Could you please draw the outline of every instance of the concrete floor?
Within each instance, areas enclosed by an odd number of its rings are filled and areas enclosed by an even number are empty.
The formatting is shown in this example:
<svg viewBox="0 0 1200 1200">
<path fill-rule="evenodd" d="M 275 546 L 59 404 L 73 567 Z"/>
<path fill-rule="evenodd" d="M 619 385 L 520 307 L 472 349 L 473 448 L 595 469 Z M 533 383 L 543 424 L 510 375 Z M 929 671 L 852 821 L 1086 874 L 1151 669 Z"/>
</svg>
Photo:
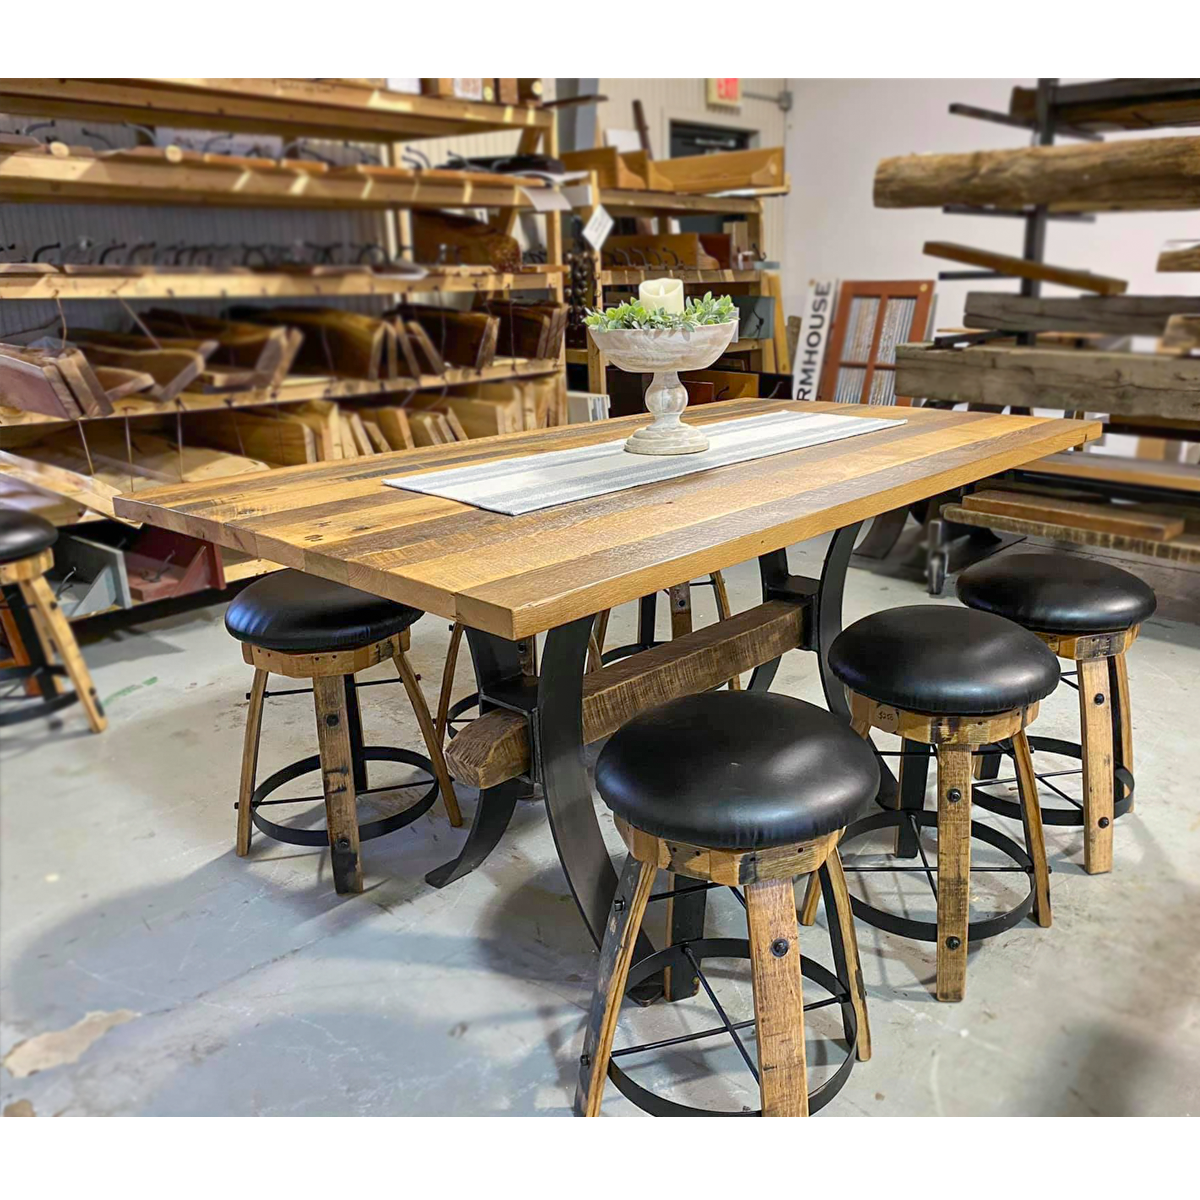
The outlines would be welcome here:
<svg viewBox="0 0 1200 1200">
<path fill-rule="evenodd" d="M 234 810 L 249 672 L 222 626 L 223 604 L 108 629 L 85 649 L 112 724 L 105 736 L 87 735 L 76 709 L 57 733 L 41 722 L 6 731 L 0 751 L 2 952 L 0 1100 L 8 1111 L 53 1115 L 568 1115 L 596 957 L 566 891 L 540 805 L 523 803 L 501 847 L 478 872 L 440 892 L 426 886 L 423 872 L 453 856 L 462 838 L 437 810 L 365 849 L 367 892 L 345 900 L 333 894 L 327 855 L 257 838 L 249 861 L 233 855 Z M 1118 822 L 1114 874 L 1084 876 L 1078 830 L 1049 829 L 1055 926 L 1043 931 L 1028 922 L 972 949 L 966 1002 L 944 1005 L 932 1000 L 933 948 L 858 926 L 876 1050 L 827 1109 L 826 1115 L 1183 1115 L 1200 1111 L 1200 807 L 1193 779 L 1200 630 L 1154 619 L 1130 656 L 1138 775 L 1138 811 Z M 677 1080 L 677 1099 L 735 1111 L 756 1101 L 752 1081 L 726 1039 L 715 1038 L 637 1072 L 642 1083 Z M 309 698 L 268 702 L 261 771 L 315 751 Z M 625 1013 L 618 1045 L 710 1026 L 714 1017 L 701 1000 Z M 363 693 L 369 742 L 420 745 L 400 688 Z M 851 571 L 845 616 L 926 600 L 919 586 Z M 427 616 L 414 631 L 414 659 L 432 701 L 447 639 L 446 622 Z M 872 894 L 929 917 L 932 898 L 916 876 L 868 875 Z M 713 964 L 719 992 L 736 1020 L 751 1014 L 745 964 Z M 775 688 L 813 700 L 820 697 L 811 655 L 789 655 Z M 1075 738 L 1075 694 L 1065 688 L 1044 704 L 1038 731 Z M 818 1077 L 839 1049 L 818 1035 L 839 1035 L 831 1008 L 809 1015 L 809 1053 Z M 735 609 L 757 603 L 757 571 L 750 564 L 727 573 Z M 711 903 L 715 927 L 738 933 L 742 915 L 728 892 Z M 609 645 L 631 640 L 634 614 L 632 605 L 614 614 Z M 810 543 L 792 551 L 793 570 L 817 573 L 821 548 Z M 823 917 L 802 939 L 805 952 L 828 961 Z M 1012 876 L 976 876 L 980 912 Z M 611 1086 L 605 1113 L 638 1114 Z M 697 590 L 698 620 L 712 619 L 710 590 Z M 619 845 L 604 807 L 600 815 L 615 852 Z M 476 798 L 461 794 L 468 821 Z"/>
</svg>

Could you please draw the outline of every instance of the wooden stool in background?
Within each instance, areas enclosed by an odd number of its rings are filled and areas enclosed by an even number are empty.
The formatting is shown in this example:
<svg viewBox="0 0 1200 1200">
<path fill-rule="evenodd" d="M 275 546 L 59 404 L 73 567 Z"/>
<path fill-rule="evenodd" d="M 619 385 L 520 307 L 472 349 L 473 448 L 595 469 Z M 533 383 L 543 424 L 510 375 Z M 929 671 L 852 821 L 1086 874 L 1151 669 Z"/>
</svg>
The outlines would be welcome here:
<svg viewBox="0 0 1200 1200">
<path fill-rule="evenodd" d="M 244 660 L 255 668 L 246 727 L 239 794 L 236 850 L 241 857 L 249 853 L 252 825 L 274 839 L 298 845 L 329 846 L 337 892 L 361 892 L 363 885 L 360 843 L 406 826 L 432 808 L 440 790 L 451 825 L 463 823 L 454 791 L 418 679 L 406 657 L 410 627 L 423 613 L 362 591 L 295 571 L 282 571 L 255 582 L 230 603 L 226 616 L 226 629 L 243 643 Z M 269 673 L 313 681 L 319 753 L 284 767 L 255 785 L 263 706 Z M 355 673 L 389 659 L 394 662 L 419 725 L 429 757 L 402 748 L 364 746 Z M 359 826 L 356 799 L 370 791 L 389 791 L 400 785 L 369 789 L 366 763 L 391 760 L 417 767 L 430 775 L 431 785 L 420 800 L 399 812 Z M 320 770 L 327 818 L 324 830 L 299 829 L 269 821 L 261 813 L 262 804 L 299 803 L 303 800 L 267 800 L 271 793 L 299 776 Z"/>
<path fill-rule="evenodd" d="M 108 724 L 89 672 L 69 624 L 44 575 L 53 565 L 52 547 L 58 536 L 54 526 L 35 514 L 0 508 L 0 579 L 6 610 L 5 629 L 16 633 L 21 646 L 12 646 L 14 664 L 0 669 L 0 680 L 32 682 L 34 691 L 12 699 L 19 706 L 0 715 L 0 727 L 47 716 L 78 701 L 82 704 L 93 732 L 102 732 Z M 75 690 L 61 693 L 58 680 L 67 676 Z"/>
</svg>

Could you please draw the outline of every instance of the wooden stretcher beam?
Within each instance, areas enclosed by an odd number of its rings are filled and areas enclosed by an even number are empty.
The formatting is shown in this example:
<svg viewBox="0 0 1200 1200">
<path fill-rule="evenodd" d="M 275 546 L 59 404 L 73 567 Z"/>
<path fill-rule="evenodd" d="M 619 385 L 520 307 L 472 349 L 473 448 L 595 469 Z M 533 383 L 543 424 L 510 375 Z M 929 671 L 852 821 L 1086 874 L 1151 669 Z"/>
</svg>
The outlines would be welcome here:
<svg viewBox="0 0 1200 1200">
<path fill-rule="evenodd" d="M 787 601 L 772 601 L 586 675 L 583 692 L 583 740 L 586 745 L 612 733 L 641 711 L 677 697 L 707 690 L 799 646 L 805 610 L 802 606 Z M 458 781 L 480 788 L 490 787 L 527 772 L 530 765 L 529 727 L 523 715 L 500 709 L 475 720 L 447 746 L 447 764 Z"/>
</svg>

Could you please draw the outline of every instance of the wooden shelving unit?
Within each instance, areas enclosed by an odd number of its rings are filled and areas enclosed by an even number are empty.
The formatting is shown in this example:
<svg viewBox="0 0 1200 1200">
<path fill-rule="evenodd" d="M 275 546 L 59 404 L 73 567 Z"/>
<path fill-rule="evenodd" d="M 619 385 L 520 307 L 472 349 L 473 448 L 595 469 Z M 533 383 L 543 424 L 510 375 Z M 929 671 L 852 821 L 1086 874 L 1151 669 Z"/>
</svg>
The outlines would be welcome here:
<svg viewBox="0 0 1200 1200">
<path fill-rule="evenodd" d="M 185 391 L 169 402 L 160 402 L 135 395 L 113 401 L 114 412 L 109 416 L 79 418 L 85 424 L 135 417 L 170 416 L 177 412 L 190 413 L 301 403 L 313 400 L 332 400 L 403 394 L 415 391 L 538 377 L 559 372 L 563 367 L 558 359 L 505 359 L 481 370 L 449 366 L 445 374 L 377 381 L 301 376 L 291 376 L 278 388 L 206 393 Z M 0 408 L 0 428 L 68 426 L 78 423 L 36 413 Z"/>
<path fill-rule="evenodd" d="M 121 123 L 280 136 L 286 143 L 301 138 L 381 144 L 386 165 L 395 143 L 505 131 L 518 131 L 520 152 L 558 153 L 554 111 L 530 104 L 503 105 L 393 92 L 340 79 L 137 79 L 0 79 L 0 112 L 97 123 Z M 347 166 L 184 154 L 23 148 L 19 144 L 0 149 L 0 203 L 49 204 L 89 203 L 395 213 L 403 223 L 405 210 L 490 210 L 495 228 L 511 233 L 519 213 L 536 210 L 528 194 L 546 190 L 545 182 L 467 172 Z M 44 274 L 0 273 L 0 302 L 236 301 L 421 296 L 477 294 L 492 298 L 526 290 L 563 300 L 561 213 L 541 212 L 548 263 L 516 271 L 454 266 L 428 268 L 422 277 L 373 269 L 295 271 L 240 268 L 52 271 Z M 451 366 L 442 374 L 382 381 L 294 375 L 276 387 L 231 391 L 185 391 L 167 403 L 137 394 L 113 401 L 113 413 L 76 421 L 0 406 L 0 448 L 36 455 L 37 438 L 78 426 L 80 439 L 96 424 L 137 418 L 134 428 L 161 435 L 188 414 L 300 405 L 315 401 L 401 397 L 414 391 L 540 378 L 564 372 L 564 358 L 532 359 L 499 356 L 483 370 Z M 49 497 L 51 507 L 97 528 L 95 514 L 68 498 Z M 227 564 L 225 581 L 274 568 L 257 560 Z M 397 242 L 409 241 L 399 225 Z"/>
<path fill-rule="evenodd" d="M 1101 131 L 1155 129 L 1200 124 L 1200 80 L 1117 79 L 1062 86 L 1046 78 L 1034 89 L 1015 89 L 1008 114 L 953 104 L 950 112 L 1031 130 L 1032 148 L 966 154 L 909 156 L 885 160 L 876 169 L 875 197 L 878 207 L 942 206 L 947 212 L 1016 218 L 1024 224 L 1024 253 L 1018 258 L 979 251 L 949 253 L 927 245 L 926 251 L 993 270 L 943 271 L 940 278 L 1019 279 L 1019 296 L 974 292 L 967 298 L 968 331 L 897 348 L 897 390 L 936 402 L 964 402 L 975 409 L 1025 411 L 1032 407 L 1107 413 L 1114 429 L 1194 443 L 1200 407 L 1200 358 L 1172 353 L 1143 353 L 1064 343 L 1061 336 L 1162 336 L 1169 317 L 1200 314 L 1200 298 L 1124 296 L 1125 282 L 1044 263 L 1047 232 L 1052 220 L 1091 220 L 1108 211 L 1200 209 L 1200 135 L 1103 142 Z M 941 592 L 953 536 L 976 527 L 1134 553 L 1172 562 L 1200 563 L 1200 466 L 1078 450 L 1008 473 L 1005 486 L 1019 491 L 953 498 L 932 515 L 926 573 L 931 593 Z M 1042 280 L 1115 295 L 1041 299 Z M 1185 519 L 1161 525 L 1163 505 L 1180 506 Z M 1022 503 L 1020 489 L 1040 493 L 1041 499 Z M 1063 136 L 1080 144 L 1054 145 Z M 1049 335 L 1059 344 L 1037 344 Z"/>
<path fill-rule="evenodd" d="M 585 223 L 600 206 L 614 217 L 640 217 L 656 219 L 658 233 L 665 233 L 671 218 L 714 215 L 747 222 L 749 243 L 764 252 L 764 200 L 787 195 L 791 185 L 786 182 L 779 187 L 743 189 L 731 194 L 708 195 L 682 194 L 660 191 L 602 187 L 594 173 L 588 183 L 571 189 L 576 209 Z M 669 277 L 683 280 L 686 292 L 693 295 L 718 285 L 740 295 L 763 295 L 764 272 L 758 269 L 626 268 L 603 268 L 596 253 L 593 268 L 596 289 L 591 307 L 601 307 L 611 302 L 606 289 L 636 289 L 645 280 Z M 731 345 L 728 352 L 754 354 L 757 370 L 784 371 L 788 369 L 775 349 L 786 341 L 781 328 L 776 339 L 744 338 Z M 587 347 L 567 351 L 567 362 L 588 365 L 589 389 L 595 392 L 607 391 L 607 363 L 589 338 Z"/>
<path fill-rule="evenodd" d="M 478 176 L 459 180 L 398 170 L 393 177 L 371 177 L 350 170 L 316 174 L 298 170 L 162 161 L 135 162 L 83 156 L 60 157 L 19 151 L 0 154 L 0 203 L 71 203 L 82 202 L 197 205 L 245 208 L 334 209 L 366 211 L 472 208 L 522 210 L 534 207 L 525 191 L 541 189 L 542 183 L 533 179 L 521 186 L 486 182 Z"/>
<path fill-rule="evenodd" d="M 431 271 L 423 277 L 360 271 L 343 274 L 313 275 L 286 272 L 252 271 L 172 272 L 169 268 L 141 274 L 54 274 L 34 275 L 0 274 L 0 300 L 82 300 L 219 299 L 336 298 L 422 293 L 487 293 L 526 290 L 553 290 L 561 280 L 563 267 L 542 267 L 508 273 L 465 267 Z"/>
<path fill-rule="evenodd" d="M 395 92 L 334 81 L 291 79 L 8 79 L 0 80 L 0 111 L 82 120 L 277 134 L 286 137 L 311 137 L 382 143 L 512 130 L 553 131 L 553 112 L 535 106 L 490 104 Z"/>
</svg>

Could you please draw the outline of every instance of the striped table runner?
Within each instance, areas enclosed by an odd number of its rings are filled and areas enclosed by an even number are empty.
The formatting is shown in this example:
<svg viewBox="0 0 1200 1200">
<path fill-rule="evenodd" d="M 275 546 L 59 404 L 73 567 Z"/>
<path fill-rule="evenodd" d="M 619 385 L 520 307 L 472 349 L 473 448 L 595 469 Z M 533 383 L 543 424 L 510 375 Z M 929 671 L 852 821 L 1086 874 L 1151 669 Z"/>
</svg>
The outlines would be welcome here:
<svg viewBox="0 0 1200 1200">
<path fill-rule="evenodd" d="M 673 456 L 644 456 L 625 452 L 623 439 L 582 447 L 386 479 L 385 485 L 446 498 L 504 514 L 517 515 L 711 469 L 897 427 L 903 420 L 782 412 L 707 424 L 703 427 L 710 439 L 710 448 L 697 454 Z"/>
</svg>

